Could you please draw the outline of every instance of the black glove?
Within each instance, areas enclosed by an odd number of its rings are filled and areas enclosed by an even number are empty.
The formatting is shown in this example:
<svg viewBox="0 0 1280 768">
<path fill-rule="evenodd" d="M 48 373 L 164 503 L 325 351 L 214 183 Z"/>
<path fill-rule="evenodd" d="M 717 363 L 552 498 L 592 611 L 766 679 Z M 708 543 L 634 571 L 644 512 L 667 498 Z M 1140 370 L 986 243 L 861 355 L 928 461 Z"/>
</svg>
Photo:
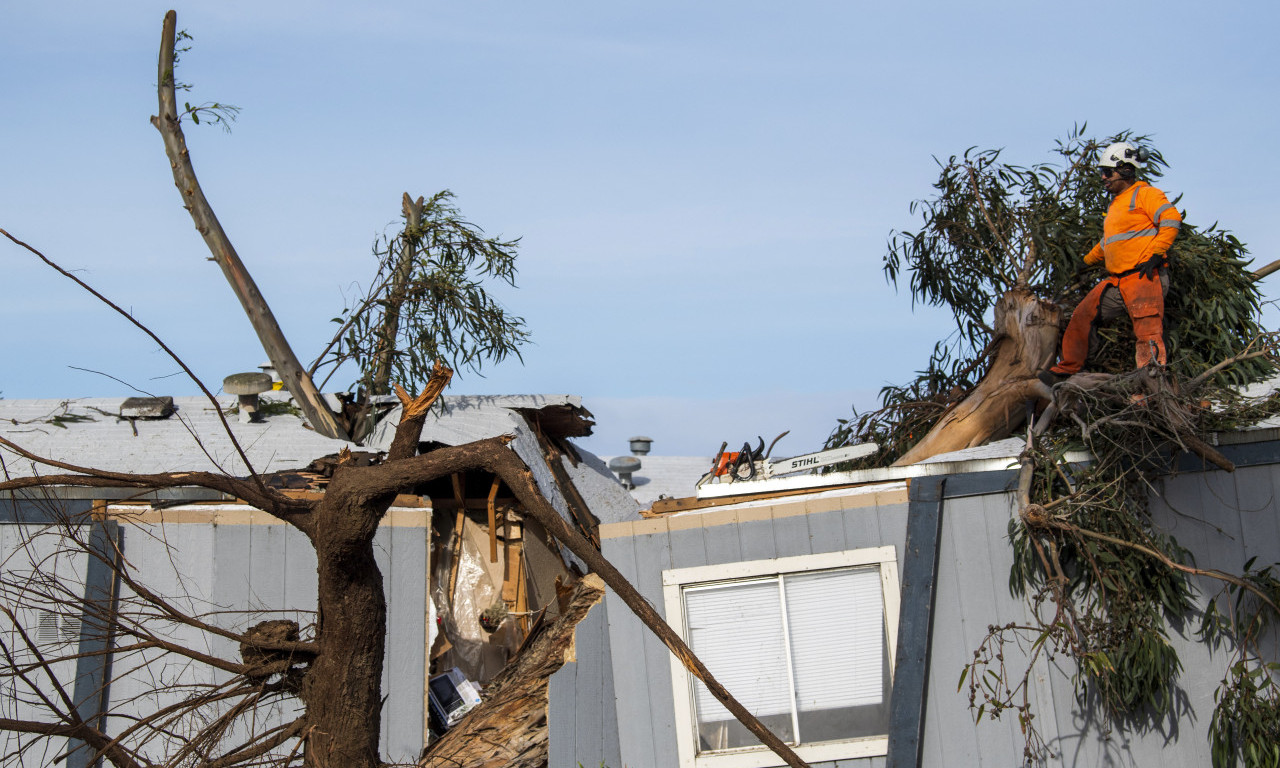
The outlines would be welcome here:
<svg viewBox="0 0 1280 768">
<path fill-rule="evenodd" d="M 1165 262 L 1165 254 L 1156 254 L 1136 267 L 1138 275 L 1144 279 L 1152 279 Z"/>
</svg>

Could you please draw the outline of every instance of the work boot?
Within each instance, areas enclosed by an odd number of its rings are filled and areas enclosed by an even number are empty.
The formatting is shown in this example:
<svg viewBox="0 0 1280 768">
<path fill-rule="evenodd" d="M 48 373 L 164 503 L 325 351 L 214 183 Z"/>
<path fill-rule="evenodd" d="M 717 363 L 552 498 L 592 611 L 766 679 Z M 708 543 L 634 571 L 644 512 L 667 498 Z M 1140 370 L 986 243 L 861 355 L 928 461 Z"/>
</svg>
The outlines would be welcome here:
<svg viewBox="0 0 1280 768">
<path fill-rule="evenodd" d="M 1043 383 L 1052 388 L 1054 386 L 1069 378 L 1071 374 L 1061 374 L 1047 369 L 1041 371 L 1037 374 L 1037 378 Z"/>
</svg>

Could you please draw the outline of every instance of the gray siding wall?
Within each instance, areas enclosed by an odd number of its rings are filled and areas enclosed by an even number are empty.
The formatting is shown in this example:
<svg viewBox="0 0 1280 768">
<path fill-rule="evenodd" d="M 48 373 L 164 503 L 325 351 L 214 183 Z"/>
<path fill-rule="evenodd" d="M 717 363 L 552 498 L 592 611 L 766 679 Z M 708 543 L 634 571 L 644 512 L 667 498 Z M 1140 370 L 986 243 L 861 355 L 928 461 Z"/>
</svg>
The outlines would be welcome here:
<svg viewBox="0 0 1280 768">
<path fill-rule="evenodd" d="M 619 750 L 616 699 L 613 683 L 608 625 L 608 607 L 602 602 L 593 608 L 577 627 L 574 646 L 576 661 L 566 664 L 549 679 L 549 768 L 575 768 L 580 764 L 586 768 L 620 768 L 623 764 Z"/>
<path fill-rule="evenodd" d="M 121 525 L 124 556 L 136 568 L 139 581 L 185 611 L 238 631 L 267 618 L 292 618 L 304 627 L 314 622 L 316 605 L 316 558 L 308 539 L 292 527 L 278 523 L 226 524 L 183 522 L 164 524 Z M 388 640 L 383 683 L 382 754 L 393 762 L 413 764 L 421 751 L 425 729 L 425 659 L 427 651 L 427 577 L 428 529 L 417 525 L 383 526 L 375 536 L 375 556 L 383 574 L 388 605 Z M 187 694 L 182 684 L 217 682 L 225 676 L 175 656 L 147 652 L 113 659 L 113 679 L 110 685 L 111 706 L 132 713 L 148 712 L 179 701 Z M 177 642 L 233 660 L 240 659 L 236 643 L 182 626 L 155 627 L 157 632 Z M 0 506 L 0 525 L 21 517 L 48 518 L 48 504 L 63 504 L 67 512 L 87 512 L 90 502 L 3 502 Z M 290 704 L 281 704 L 272 715 L 280 721 L 295 716 Z M 112 728 L 126 721 L 115 719 Z"/>
<path fill-rule="evenodd" d="M 607 622 L 598 608 L 577 628 L 578 669 L 564 668 L 552 678 L 550 736 L 552 750 L 550 768 L 598 768 L 602 759 L 611 768 L 667 767 L 677 765 L 672 685 L 668 651 L 611 591 L 606 596 Z M 603 539 L 603 553 L 660 613 L 664 613 L 661 572 L 668 569 L 823 553 L 894 544 L 901 563 L 908 506 L 904 503 L 759 519 L 703 526 L 694 515 L 681 520 L 690 527 L 659 533 Z M 610 727 L 610 717 L 587 719 L 579 711 L 584 707 L 595 707 L 603 693 L 607 710 L 610 695 L 616 708 L 616 747 L 594 729 Z M 583 648 L 604 646 L 612 662 L 601 671 L 607 679 L 590 679 L 583 667 Z M 881 768 L 883 757 L 821 764 L 813 768 Z"/>
<path fill-rule="evenodd" d="M 1028 621 L 1028 604 L 1009 595 L 1008 576 L 1012 558 L 1006 526 L 1014 504 L 1007 494 L 946 501 L 924 747 L 924 766 L 1016 766 L 1022 759 L 1024 741 L 1014 714 L 974 725 L 966 690 L 956 691 L 960 673 L 987 633 L 988 625 Z M 1147 731 L 1108 726 L 1078 707 L 1071 681 L 1073 667 L 1069 661 L 1040 661 L 1035 671 L 1031 701 L 1052 755 L 1049 765 L 1199 767 L 1211 764 L 1207 731 L 1216 688 L 1225 672 L 1226 654 L 1213 652 L 1195 639 L 1194 621 L 1169 637 L 1184 665 L 1178 682 L 1180 718 Z M 1249 558 L 1257 555 L 1259 567 L 1280 560 L 1280 509 L 1277 505 L 1280 466 L 1243 467 L 1234 472 L 1189 473 L 1165 479 L 1152 503 L 1153 520 L 1190 550 L 1198 566 L 1238 572 Z M 1196 581 L 1200 607 L 1221 590 L 1221 583 L 1203 576 Z M 1007 646 L 1006 661 L 1013 670 L 1026 659 L 1018 650 Z"/>
<path fill-rule="evenodd" d="M 1024 741 L 1015 714 L 974 724 L 966 690 L 957 691 L 960 674 L 993 625 L 1029 622 L 1029 605 L 1009 592 L 1012 551 L 1006 534 L 1014 506 L 1011 494 L 996 493 L 945 500 L 922 764 L 931 768 L 982 766 L 1006 768 L 1023 764 Z M 551 768 L 597 768 L 602 760 L 611 768 L 677 765 L 668 652 L 611 592 L 602 611 L 598 609 L 578 628 L 579 661 L 551 678 Z M 893 544 L 902 567 L 907 509 L 906 503 L 765 519 L 702 526 L 695 517 L 670 522 L 670 530 L 603 540 L 604 554 L 659 612 L 664 612 L 660 573 L 666 569 L 817 553 Z M 1170 639 L 1182 659 L 1177 720 L 1143 732 L 1107 724 L 1079 708 L 1071 681 L 1070 661 L 1041 659 L 1032 673 L 1031 702 L 1052 754 L 1048 765 L 1199 767 L 1210 764 L 1207 728 L 1227 657 L 1198 643 L 1190 625 L 1172 633 Z M 1238 572 L 1249 558 L 1257 557 L 1259 566 L 1280 560 L 1280 465 L 1263 465 L 1224 471 L 1186 473 L 1162 480 L 1152 504 L 1152 518 L 1191 551 L 1197 565 Z M 1217 581 L 1202 577 L 1195 582 L 1201 607 L 1222 588 Z M 827 763 L 820 768 L 867 768 L 886 764 L 883 758 Z M 1026 661 L 1019 648 L 1005 647 L 1006 662 L 1012 670 Z M 610 660 L 602 668 L 596 660 L 598 653 Z M 616 744 L 607 732 L 616 723 Z"/>
<path fill-rule="evenodd" d="M 141 571 L 141 581 L 165 595 L 190 595 L 189 607 L 194 610 L 248 611 L 217 617 L 219 623 L 239 631 L 268 618 L 291 618 L 304 627 L 314 623 L 317 600 L 315 552 L 303 534 L 285 524 L 226 524 L 175 523 L 145 531 L 125 526 L 125 554 Z M 384 578 L 388 618 L 387 654 L 383 671 L 382 752 L 392 762 L 414 762 L 423 747 L 426 628 L 427 529 L 419 527 L 382 527 L 375 536 L 375 555 Z M 112 702 L 121 702 L 168 677 L 191 673 L 188 668 L 175 667 L 167 674 L 164 661 L 158 669 L 147 668 L 112 684 Z M 238 647 L 230 640 L 214 637 L 209 643 L 210 651 L 225 658 L 238 659 Z M 297 715 L 289 704 L 280 704 L 275 715 L 284 721 Z M 191 636 L 189 641 L 204 641 L 206 636 L 181 628 L 175 632 Z"/>
</svg>

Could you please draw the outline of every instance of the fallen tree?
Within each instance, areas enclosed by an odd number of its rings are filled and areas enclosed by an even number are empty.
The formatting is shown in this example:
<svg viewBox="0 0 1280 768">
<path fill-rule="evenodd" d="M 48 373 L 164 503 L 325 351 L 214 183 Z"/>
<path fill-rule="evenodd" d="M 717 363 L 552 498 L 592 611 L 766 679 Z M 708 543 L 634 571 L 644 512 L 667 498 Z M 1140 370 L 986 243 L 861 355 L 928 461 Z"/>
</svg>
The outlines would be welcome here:
<svg viewBox="0 0 1280 768">
<path fill-rule="evenodd" d="M 913 299 L 952 309 L 958 330 L 937 345 L 926 369 L 907 385 L 884 388 L 881 410 L 841 420 L 828 445 L 872 440 L 886 447 L 887 460 L 902 466 L 1025 431 L 1015 519 L 1010 524 L 1013 590 L 1028 600 L 1032 622 L 993 627 L 960 676 L 978 720 L 1015 713 L 1025 736 L 1028 763 L 1048 757 L 1031 702 L 1032 668 L 1046 654 L 1074 661 L 1079 705 L 1098 708 L 1106 726 L 1152 728 L 1177 715 L 1173 705 L 1181 662 L 1169 641 L 1170 628 L 1194 619 L 1191 576 L 1216 580 L 1222 590 L 1209 596 L 1198 631 L 1207 644 L 1231 648 L 1209 728 L 1214 766 L 1274 766 L 1280 758 L 1280 694 L 1274 650 L 1264 646 L 1265 629 L 1279 619 L 1280 587 L 1275 565 L 1247 563 L 1243 573 L 1226 573 L 1209 564 L 1194 564 L 1173 536 L 1153 523 L 1147 509 L 1155 478 L 1168 473 L 1178 453 L 1192 452 L 1220 470 L 1235 469 L 1204 437 L 1211 432 L 1234 430 L 1280 411 L 1280 396 L 1243 399 L 1236 389 L 1275 374 L 1279 362 L 1277 339 L 1260 326 L 1258 280 L 1274 266 L 1250 274 L 1245 246 L 1227 231 L 1184 224 L 1169 255 L 1173 286 L 1165 307 L 1169 366 L 1132 370 L 1133 337 L 1127 319 L 1104 331 L 1090 369 L 1050 388 L 1035 377 L 1056 357 L 1059 329 L 1081 295 L 1101 277 L 1080 272 L 1080 258 L 1100 237 L 1107 200 L 1093 167 L 1097 147 L 1119 140 L 1148 143 L 1125 133 L 1102 143 L 1084 138 L 1081 128 L 1054 149 L 1059 161 L 1023 168 L 1002 163 L 999 151 L 970 151 L 943 163 L 935 197 L 914 205 L 924 215 L 920 231 L 893 235 L 884 267 L 891 280 L 908 273 Z M 1026 666 L 1006 664 L 1006 649 L 1028 649 Z M 1164 161 L 1155 152 L 1149 172 L 1158 177 Z M 1082 452 L 1091 458 L 1081 465 L 1067 459 Z"/>
<path fill-rule="evenodd" d="M 827 447 L 873 439 L 884 450 L 865 464 L 890 460 L 900 465 L 1012 435 L 1026 420 L 1029 401 L 1045 402 L 1033 378 L 1056 357 L 1059 332 L 1073 307 L 1102 274 L 1085 270 L 1081 257 L 1099 240 L 1108 199 L 1095 168 L 1097 149 L 1106 143 L 1084 137 L 1083 126 L 1054 148 L 1055 160 L 1026 167 L 1004 163 L 999 150 L 972 150 L 942 162 L 935 196 L 912 204 L 922 217 L 920 230 L 892 234 L 883 269 L 893 283 L 906 275 L 913 301 L 950 309 L 957 329 L 938 342 L 926 367 L 911 383 L 882 389 L 882 409 L 841 420 Z M 1247 250 L 1230 232 L 1185 222 L 1169 255 L 1173 285 L 1165 310 L 1170 379 L 1189 379 L 1238 354 L 1263 332 L 1258 320 L 1261 300 L 1254 276 L 1247 271 Z M 1132 368 L 1132 332 L 1125 318 L 1102 332 L 1102 343 L 1091 369 L 1115 374 Z M 1275 370 L 1266 359 L 1258 356 L 1215 371 L 1212 383 L 1227 386 L 1252 382 Z M 1148 164 L 1148 176 L 1158 179 L 1165 164 L 1157 151 Z M 1123 134 L 1113 138 L 1143 143 L 1146 137 Z"/>
</svg>

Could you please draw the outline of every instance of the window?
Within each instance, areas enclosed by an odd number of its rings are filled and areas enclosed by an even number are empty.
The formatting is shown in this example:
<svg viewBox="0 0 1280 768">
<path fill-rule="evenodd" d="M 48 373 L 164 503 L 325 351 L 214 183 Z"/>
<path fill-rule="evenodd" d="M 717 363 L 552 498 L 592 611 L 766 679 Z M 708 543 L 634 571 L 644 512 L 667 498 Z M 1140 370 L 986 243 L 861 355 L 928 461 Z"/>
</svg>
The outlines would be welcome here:
<svg viewBox="0 0 1280 768">
<path fill-rule="evenodd" d="M 743 705 L 808 762 L 881 755 L 887 751 L 888 706 L 898 610 L 898 581 L 893 546 L 825 554 L 664 571 L 664 595 L 668 620 L 715 676 Z M 782 763 L 764 747 L 673 657 L 677 734 L 681 766 L 701 768 L 759 768 Z"/>
</svg>

